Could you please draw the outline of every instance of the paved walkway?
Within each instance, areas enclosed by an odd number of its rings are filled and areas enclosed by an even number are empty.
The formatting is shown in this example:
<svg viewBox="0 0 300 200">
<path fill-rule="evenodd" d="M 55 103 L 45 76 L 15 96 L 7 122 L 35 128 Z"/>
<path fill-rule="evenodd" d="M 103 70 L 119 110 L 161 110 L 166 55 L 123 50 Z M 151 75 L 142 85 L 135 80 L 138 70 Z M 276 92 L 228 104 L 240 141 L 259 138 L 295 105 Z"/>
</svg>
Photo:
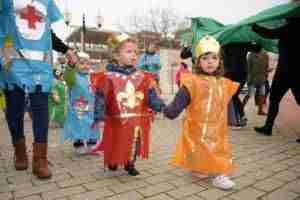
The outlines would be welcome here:
<svg viewBox="0 0 300 200">
<path fill-rule="evenodd" d="M 129 177 L 123 170 L 113 173 L 103 170 L 101 157 L 95 156 L 79 156 L 75 155 L 71 144 L 59 145 L 59 129 L 50 129 L 49 158 L 54 175 L 52 179 L 47 181 L 41 181 L 31 175 L 31 170 L 18 172 L 14 170 L 12 148 L 10 144 L 6 125 L 1 113 L 0 132 L 0 200 L 8 200 L 12 199 L 21 200 L 92 200 L 100 199 L 111 200 L 137 200 L 141 199 L 150 200 L 174 200 L 178 199 L 193 200 L 212 200 L 216 199 L 229 200 L 249 200 L 259 199 L 266 200 L 285 200 L 300 199 L 300 144 L 295 143 L 295 134 L 296 128 L 289 128 L 289 123 L 278 124 L 273 137 L 259 136 L 252 131 L 253 124 L 262 124 L 264 119 L 255 115 L 256 110 L 251 100 L 248 109 L 249 127 L 238 131 L 231 131 L 230 141 L 233 145 L 235 160 L 239 168 L 234 177 L 237 187 L 232 191 L 223 191 L 214 188 L 208 179 L 202 179 L 185 170 L 177 169 L 167 164 L 173 150 L 181 125 L 181 119 L 173 121 L 162 119 L 157 119 L 153 127 L 150 159 L 146 161 L 139 161 L 137 165 L 141 172 L 141 176 Z M 32 156 L 32 150 L 30 145 L 32 142 L 30 121 L 26 119 L 26 131 L 29 155 Z M 287 113 L 282 117 L 288 121 L 291 116 Z M 292 121 L 299 121 L 300 115 L 296 115 Z"/>
</svg>

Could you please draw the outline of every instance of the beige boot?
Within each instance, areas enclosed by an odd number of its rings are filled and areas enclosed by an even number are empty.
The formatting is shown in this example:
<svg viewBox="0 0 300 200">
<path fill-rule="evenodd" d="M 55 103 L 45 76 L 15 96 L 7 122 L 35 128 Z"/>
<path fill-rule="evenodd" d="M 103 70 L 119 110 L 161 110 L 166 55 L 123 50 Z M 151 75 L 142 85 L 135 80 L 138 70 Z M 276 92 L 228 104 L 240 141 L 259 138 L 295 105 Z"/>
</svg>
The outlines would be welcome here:
<svg viewBox="0 0 300 200">
<path fill-rule="evenodd" d="M 47 151 L 47 147 L 48 149 L 47 143 L 34 143 L 33 146 L 33 155 L 32 166 L 33 174 L 37 176 L 38 178 L 45 179 L 50 178 L 52 175 L 50 169 L 48 168 Z"/>
<path fill-rule="evenodd" d="M 26 145 L 25 138 L 21 138 L 23 139 L 19 139 L 14 145 L 14 161 L 15 169 L 18 170 L 27 170 L 28 168 L 28 158 L 26 150 Z"/>
</svg>

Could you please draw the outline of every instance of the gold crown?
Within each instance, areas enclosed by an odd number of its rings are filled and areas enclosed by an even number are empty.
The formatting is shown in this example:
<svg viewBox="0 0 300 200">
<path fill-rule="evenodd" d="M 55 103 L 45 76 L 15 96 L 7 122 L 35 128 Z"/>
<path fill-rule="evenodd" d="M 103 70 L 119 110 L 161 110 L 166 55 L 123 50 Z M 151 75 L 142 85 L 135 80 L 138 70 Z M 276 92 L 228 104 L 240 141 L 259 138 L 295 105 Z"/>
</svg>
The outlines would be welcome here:
<svg viewBox="0 0 300 200">
<path fill-rule="evenodd" d="M 13 46 L 13 38 L 11 36 L 7 35 L 3 38 L 4 48 L 12 48 Z"/>
<path fill-rule="evenodd" d="M 115 48 L 119 46 L 120 44 L 129 39 L 130 39 L 130 36 L 126 34 L 120 34 L 122 35 L 113 36 L 109 37 L 107 43 L 111 48 Z"/>
<path fill-rule="evenodd" d="M 218 41 L 214 38 L 211 36 L 205 35 L 198 43 L 195 50 L 196 58 L 197 58 L 208 52 L 219 53 L 220 49 L 220 45 Z"/>
</svg>

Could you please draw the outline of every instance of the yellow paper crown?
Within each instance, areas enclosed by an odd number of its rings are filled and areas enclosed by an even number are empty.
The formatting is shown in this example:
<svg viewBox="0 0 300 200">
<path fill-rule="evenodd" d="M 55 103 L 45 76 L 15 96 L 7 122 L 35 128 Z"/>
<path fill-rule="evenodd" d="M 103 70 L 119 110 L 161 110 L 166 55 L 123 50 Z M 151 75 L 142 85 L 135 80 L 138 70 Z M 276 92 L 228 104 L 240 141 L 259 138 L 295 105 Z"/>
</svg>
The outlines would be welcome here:
<svg viewBox="0 0 300 200">
<path fill-rule="evenodd" d="M 208 52 L 219 53 L 220 49 L 220 45 L 218 41 L 214 38 L 211 36 L 206 35 L 199 41 L 196 47 L 195 52 L 197 58 Z"/>
<path fill-rule="evenodd" d="M 4 48 L 12 48 L 13 46 L 13 38 L 12 37 L 7 35 L 8 36 L 6 36 L 3 38 L 4 42 Z"/>
<path fill-rule="evenodd" d="M 110 47 L 112 48 L 116 48 L 123 42 L 131 38 L 130 37 L 130 36 L 126 34 L 122 34 L 120 35 L 109 37 L 107 42 Z"/>
</svg>

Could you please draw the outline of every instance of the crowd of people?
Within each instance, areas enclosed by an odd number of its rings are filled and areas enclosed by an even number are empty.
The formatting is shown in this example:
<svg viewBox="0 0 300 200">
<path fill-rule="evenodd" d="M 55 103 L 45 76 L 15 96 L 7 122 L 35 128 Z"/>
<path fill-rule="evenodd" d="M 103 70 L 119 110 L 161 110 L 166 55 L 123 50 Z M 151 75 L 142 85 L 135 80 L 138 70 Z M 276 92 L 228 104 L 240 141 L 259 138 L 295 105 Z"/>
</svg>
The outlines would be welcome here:
<svg viewBox="0 0 300 200">
<path fill-rule="evenodd" d="M 168 104 L 161 99 L 160 76 L 161 64 L 157 44 L 149 43 L 144 54 L 139 57 L 137 41 L 128 35 L 114 36 L 113 57 L 105 70 L 96 73 L 93 69 L 90 56 L 85 52 L 78 52 L 62 42 L 51 29 L 51 24 L 60 19 L 61 15 L 53 0 L 42 1 L 1 1 L 0 26 L 1 85 L 0 106 L 4 111 L 14 149 L 14 165 L 16 170 L 27 170 L 29 163 L 24 127 L 24 113 L 26 109 L 26 98 L 30 103 L 29 110 L 32 119 L 34 140 L 33 147 L 32 173 L 39 178 L 46 179 L 52 176 L 48 163 L 48 134 L 49 120 L 61 129 L 61 141 L 72 140 L 76 153 L 86 155 L 90 152 L 103 151 L 104 167 L 114 172 L 122 166 L 132 177 L 140 174 L 136 164 L 136 158 L 149 159 L 149 137 L 154 113 L 161 113 L 167 118 L 173 120 L 185 111 L 181 134 L 178 138 L 175 151 L 171 161 L 172 165 L 213 177 L 212 183 L 216 188 L 231 189 L 236 185 L 229 177 L 236 170 L 232 158 L 232 153 L 228 137 L 228 127 L 242 127 L 247 125 L 247 119 L 244 109 L 251 97 L 255 97 L 259 115 L 267 115 L 266 124 L 261 127 L 255 127 L 255 131 L 268 136 L 272 135 L 272 128 L 278 111 L 280 100 L 290 88 L 300 106 L 300 84 L 298 76 L 300 69 L 297 65 L 297 53 L 294 49 L 299 43 L 299 18 L 289 18 L 287 25 L 275 30 L 270 30 L 254 24 L 251 29 L 264 37 L 279 38 L 279 63 L 270 89 L 269 90 L 268 75 L 273 69 L 269 68 L 269 56 L 258 43 L 233 43 L 221 46 L 215 38 L 207 35 L 198 41 L 192 54 L 191 48 L 184 48 L 181 54 L 181 61 L 175 77 L 178 90 L 172 101 Z M 57 67 L 52 66 L 52 49 L 66 55 L 59 58 Z M 242 101 L 239 97 L 246 82 L 249 91 Z M 37 19 L 25 15 L 32 11 L 43 16 Z M 184 60 L 193 57 L 191 66 Z M 265 106 L 270 91 L 268 112 Z"/>
</svg>

